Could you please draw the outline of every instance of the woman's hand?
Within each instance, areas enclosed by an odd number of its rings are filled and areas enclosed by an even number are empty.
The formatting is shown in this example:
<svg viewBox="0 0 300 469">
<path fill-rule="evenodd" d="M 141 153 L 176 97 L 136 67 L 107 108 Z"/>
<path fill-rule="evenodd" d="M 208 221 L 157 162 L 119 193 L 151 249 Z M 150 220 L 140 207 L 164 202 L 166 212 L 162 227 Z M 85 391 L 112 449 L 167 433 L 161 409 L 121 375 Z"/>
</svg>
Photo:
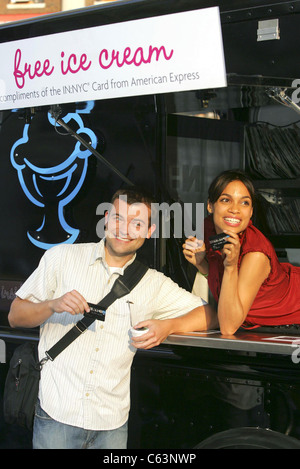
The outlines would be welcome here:
<svg viewBox="0 0 300 469">
<path fill-rule="evenodd" d="M 224 263 L 224 268 L 228 267 L 237 266 L 238 264 L 239 257 L 240 253 L 240 242 L 238 234 L 232 232 L 228 230 L 227 230 L 223 232 L 229 235 L 228 241 L 224 246 L 222 251 L 225 256 Z"/>
<path fill-rule="evenodd" d="M 203 241 L 198 239 L 194 237 L 188 237 L 190 238 L 186 239 L 185 244 L 183 244 L 183 253 L 187 261 L 188 261 L 192 264 L 197 268 L 198 268 L 198 270 L 202 263 L 205 258 L 206 252 L 205 245 Z"/>
</svg>

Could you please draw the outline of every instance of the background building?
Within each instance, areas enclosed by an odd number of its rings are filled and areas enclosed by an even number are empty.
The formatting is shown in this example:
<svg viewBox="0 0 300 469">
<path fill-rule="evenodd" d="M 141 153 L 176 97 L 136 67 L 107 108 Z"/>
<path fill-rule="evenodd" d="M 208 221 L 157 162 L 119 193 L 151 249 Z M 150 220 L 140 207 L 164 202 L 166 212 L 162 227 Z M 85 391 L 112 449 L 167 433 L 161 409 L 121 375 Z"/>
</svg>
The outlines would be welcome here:
<svg viewBox="0 0 300 469">
<path fill-rule="evenodd" d="M 67 10 L 88 7 L 105 3 L 108 1 L 117 1 L 115 0 L 50 0 L 0 0 L 0 23 L 22 20 L 28 18 L 57 12 Z"/>
</svg>

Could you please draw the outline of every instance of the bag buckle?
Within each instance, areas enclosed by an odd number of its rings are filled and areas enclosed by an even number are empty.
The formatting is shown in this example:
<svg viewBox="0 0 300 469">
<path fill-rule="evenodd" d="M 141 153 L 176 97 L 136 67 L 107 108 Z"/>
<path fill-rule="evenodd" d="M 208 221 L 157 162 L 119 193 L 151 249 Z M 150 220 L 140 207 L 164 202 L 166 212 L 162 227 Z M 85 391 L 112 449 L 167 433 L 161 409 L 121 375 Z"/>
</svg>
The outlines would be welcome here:
<svg viewBox="0 0 300 469">
<path fill-rule="evenodd" d="M 50 359 L 52 360 L 52 358 L 47 354 L 49 353 L 45 352 L 46 353 L 46 357 L 45 357 L 37 363 L 36 368 L 39 370 L 41 370 L 45 363 Z"/>
<path fill-rule="evenodd" d="M 87 329 L 87 327 L 80 321 L 78 321 L 75 325 L 75 326 L 79 331 L 80 333 L 84 333 Z"/>
</svg>

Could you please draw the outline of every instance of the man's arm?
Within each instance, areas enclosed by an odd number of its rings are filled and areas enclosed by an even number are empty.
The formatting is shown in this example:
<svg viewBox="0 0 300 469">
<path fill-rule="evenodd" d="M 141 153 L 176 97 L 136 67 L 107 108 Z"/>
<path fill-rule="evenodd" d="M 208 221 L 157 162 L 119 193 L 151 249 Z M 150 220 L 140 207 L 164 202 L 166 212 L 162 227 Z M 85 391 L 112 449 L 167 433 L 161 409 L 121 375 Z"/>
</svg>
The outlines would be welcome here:
<svg viewBox="0 0 300 469">
<path fill-rule="evenodd" d="M 73 315 L 82 314 L 89 311 L 90 309 L 86 301 L 78 291 L 74 290 L 67 293 L 59 298 L 42 302 L 35 303 L 28 300 L 17 297 L 15 299 L 12 303 L 8 317 L 8 320 L 11 327 L 20 327 L 31 328 L 39 326 L 47 320 L 52 314 L 57 313 L 67 312 Z"/>
<path fill-rule="evenodd" d="M 132 343 L 136 348 L 149 349 L 160 344 L 162 342 L 172 333 L 178 333 L 198 331 L 203 331 L 216 328 L 218 327 L 218 323 L 217 314 L 210 305 L 205 305 L 196 308 L 184 315 L 175 318 L 158 320 L 160 319 L 148 320 L 143 321 L 134 326 L 137 328 L 144 327 L 148 327 L 149 331 L 142 336 L 134 338 L 132 338 Z"/>
</svg>

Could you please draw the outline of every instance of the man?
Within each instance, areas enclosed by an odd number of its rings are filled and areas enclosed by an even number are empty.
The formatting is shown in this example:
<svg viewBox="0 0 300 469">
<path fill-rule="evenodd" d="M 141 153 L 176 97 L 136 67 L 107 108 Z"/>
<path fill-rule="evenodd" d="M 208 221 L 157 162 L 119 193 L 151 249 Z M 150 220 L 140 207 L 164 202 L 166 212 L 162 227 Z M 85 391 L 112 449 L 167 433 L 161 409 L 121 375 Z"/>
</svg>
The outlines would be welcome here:
<svg viewBox="0 0 300 469">
<path fill-rule="evenodd" d="M 170 333 L 209 329 L 217 325 L 216 317 L 207 305 L 202 305 L 202 300 L 185 291 L 160 272 L 149 269 L 137 286 L 126 296 L 117 300 L 108 308 L 104 322 L 96 321 L 78 338 L 53 361 L 48 361 L 42 369 L 38 403 L 34 423 L 33 448 L 80 448 L 125 449 L 127 444 L 127 424 L 130 401 L 130 369 L 136 348 L 148 349 L 161 343 Z M 89 310 L 88 302 L 96 304 L 109 292 L 114 281 L 135 258 L 136 252 L 156 229 L 150 222 L 151 210 L 151 199 L 132 189 L 120 191 L 113 197 L 111 209 L 105 216 L 106 226 L 105 238 L 98 243 L 57 246 L 45 252 L 38 267 L 18 291 L 9 314 L 9 322 L 12 327 L 40 327 L 39 356 L 43 358 L 46 351 L 64 335 L 78 320 L 77 316 Z M 143 336 L 129 340 L 129 331 L 132 326 L 139 327 L 145 326 L 150 330 Z"/>
</svg>

